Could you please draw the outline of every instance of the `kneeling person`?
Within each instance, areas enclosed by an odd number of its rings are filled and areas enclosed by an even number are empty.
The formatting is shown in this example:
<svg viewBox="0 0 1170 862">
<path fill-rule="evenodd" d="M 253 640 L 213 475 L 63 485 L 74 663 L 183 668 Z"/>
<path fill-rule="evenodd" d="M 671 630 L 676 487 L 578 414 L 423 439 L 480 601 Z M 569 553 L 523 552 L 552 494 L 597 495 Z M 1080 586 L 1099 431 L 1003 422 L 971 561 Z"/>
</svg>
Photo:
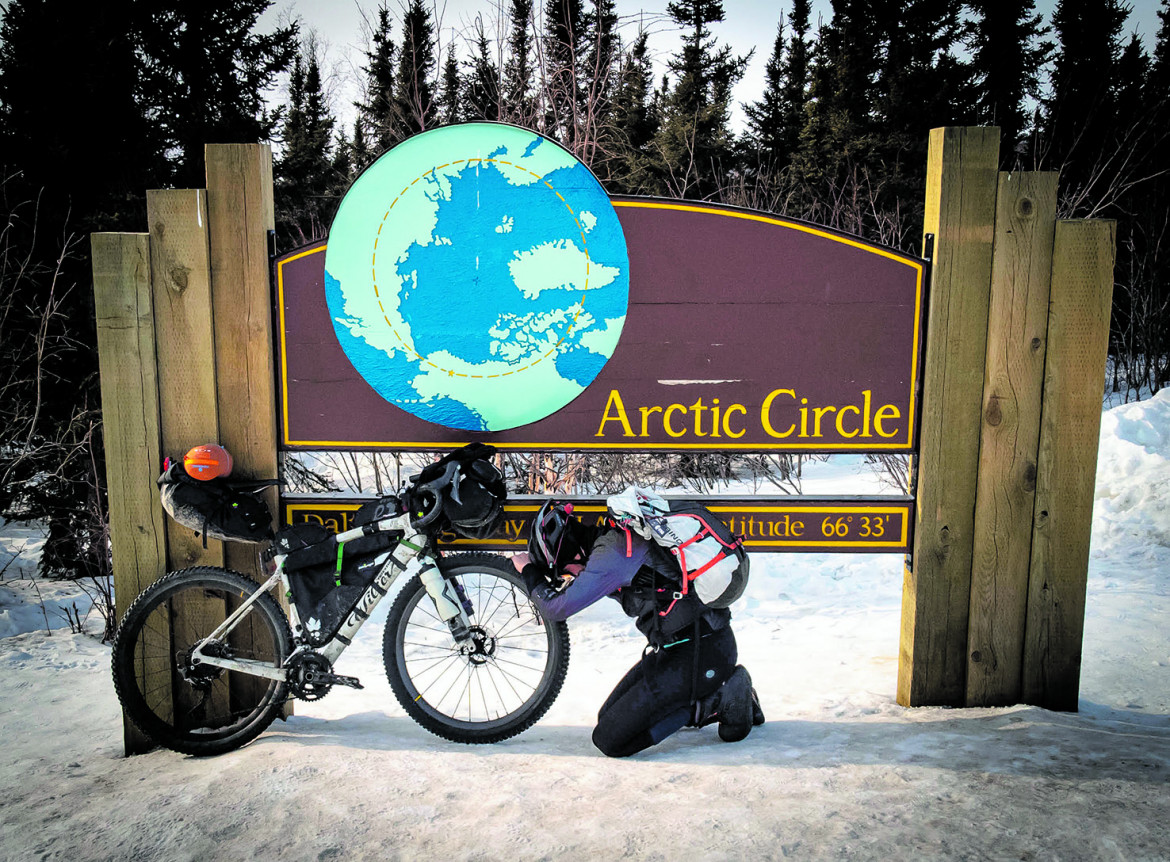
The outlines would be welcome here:
<svg viewBox="0 0 1170 862">
<path fill-rule="evenodd" d="M 708 609 L 691 590 L 684 596 L 679 591 L 678 565 L 664 549 L 631 531 L 609 527 L 587 527 L 571 514 L 572 506 L 546 502 L 534 521 L 527 551 L 512 558 L 541 614 L 553 621 L 563 620 L 607 596 L 617 600 L 649 642 L 640 661 L 628 671 L 601 707 L 592 740 L 606 756 L 627 757 L 657 743 L 684 726 L 703 726 L 718 721 L 720 738 L 729 742 L 740 741 L 765 720 L 747 671 L 737 663 L 737 649 L 727 609 Z"/>
</svg>

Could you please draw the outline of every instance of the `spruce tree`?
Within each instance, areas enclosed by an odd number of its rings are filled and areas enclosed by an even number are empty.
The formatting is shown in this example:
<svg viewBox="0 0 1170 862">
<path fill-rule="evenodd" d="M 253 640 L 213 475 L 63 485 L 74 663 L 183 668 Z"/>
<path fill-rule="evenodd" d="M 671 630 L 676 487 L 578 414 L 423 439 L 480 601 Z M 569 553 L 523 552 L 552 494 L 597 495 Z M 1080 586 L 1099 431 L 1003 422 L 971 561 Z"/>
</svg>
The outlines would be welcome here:
<svg viewBox="0 0 1170 862">
<path fill-rule="evenodd" d="M 632 150 L 636 152 L 644 150 L 651 142 L 657 130 L 658 121 L 653 108 L 653 73 L 648 51 L 648 33 L 643 31 L 638 36 L 625 56 L 619 73 L 614 105 L 615 124 Z"/>
<path fill-rule="evenodd" d="M 1161 0 L 1161 7 L 1157 12 L 1160 23 L 1152 59 L 1149 82 L 1154 94 L 1162 98 L 1170 98 L 1170 0 Z"/>
<path fill-rule="evenodd" d="M 275 197 L 277 204 L 278 237 L 298 246 L 324 237 L 336 205 L 338 188 L 341 182 L 334 171 L 332 141 L 335 122 L 326 103 L 322 84 L 318 44 L 311 34 L 294 58 L 289 87 L 289 103 L 283 130 L 283 151 L 275 167 Z"/>
<path fill-rule="evenodd" d="M 73 577 L 108 573 L 108 535 L 102 522 L 104 469 L 88 239 L 88 231 L 141 230 L 145 222 L 144 191 L 168 177 L 162 147 L 134 97 L 138 71 L 131 26 L 137 7 L 123 0 L 100 5 L 73 0 L 11 0 L 0 12 L 0 205 L 4 205 L 0 247 L 0 517 L 12 520 L 39 519 L 49 528 L 40 563 L 42 574 Z"/>
<path fill-rule="evenodd" d="M 970 68 L 961 63 L 955 53 L 960 41 L 960 0 L 906 0 L 890 4 L 888 16 L 881 21 L 880 39 L 884 47 L 884 61 L 877 83 L 877 113 L 874 131 L 877 152 L 889 167 L 896 160 L 906 162 L 911 173 L 917 174 L 926 157 L 926 133 L 930 128 L 947 125 L 963 125 L 970 122 Z"/>
<path fill-rule="evenodd" d="M 588 166 L 608 172 L 600 163 L 612 160 L 618 133 L 613 124 L 613 106 L 614 90 L 621 62 L 621 44 L 616 29 L 618 19 L 613 0 L 592 0 L 584 15 L 584 52 L 581 65 L 581 83 L 582 99 L 576 153 Z"/>
<path fill-rule="evenodd" d="M 1149 119 L 1145 116 L 1148 101 L 1147 82 L 1149 78 L 1151 65 L 1149 56 L 1145 52 L 1138 34 L 1133 33 L 1129 41 L 1119 55 L 1115 93 L 1115 108 L 1119 129 L 1131 128 Z"/>
<path fill-rule="evenodd" d="M 154 0 L 138 23 L 136 38 L 141 67 L 137 94 L 171 158 L 171 181 L 177 186 L 198 187 L 204 183 L 203 147 L 210 141 L 254 142 L 270 139 L 280 119 L 266 110 L 265 96 L 274 86 L 277 75 L 288 69 L 296 50 L 297 28 L 295 24 L 264 34 L 254 32 L 261 14 L 271 5 L 270 0 L 232 0 L 220 3 L 192 3 L 187 0 Z"/>
<path fill-rule="evenodd" d="M 475 38 L 472 47 L 472 55 L 467 64 L 466 85 L 462 95 L 463 114 L 467 119 L 496 121 L 500 116 L 500 94 L 499 71 L 491 55 L 491 47 L 483 27 L 482 18 L 477 17 L 475 24 Z"/>
<path fill-rule="evenodd" d="M 458 123 L 461 118 L 462 83 L 460 77 L 458 61 L 456 55 L 454 42 L 448 43 L 448 49 L 443 69 L 439 111 L 441 120 L 444 124 Z"/>
<path fill-rule="evenodd" d="M 421 0 L 411 0 L 404 17 L 395 96 L 396 116 L 403 139 L 436 125 L 438 108 L 434 93 L 434 80 L 437 71 L 436 66 L 434 26 L 429 9 Z"/>
<path fill-rule="evenodd" d="M 861 0 L 832 0 L 833 12 L 832 19 L 821 27 L 813 57 L 809 96 L 810 102 L 807 120 L 802 130 L 799 161 L 803 176 L 816 185 L 833 174 L 841 163 L 855 163 L 865 159 L 872 141 L 873 123 L 873 107 L 878 98 L 877 81 L 883 55 L 882 34 L 870 4 Z"/>
<path fill-rule="evenodd" d="M 163 146 L 134 97 L 138 72 L 134 43 L 126 25 L 136 11 L 130 0 L 118 0 L 103 7 L 78 0 L 13 0 L 4 11 L 0 28 L 0 177 L 7 181 L 9 201 L 39 197 L 44 217 L 56 222 L 51 231 L 58 232 L 66 212 L 71 212 L 76 230 L 139 229 L 143 215 L 142 196 L 148 183 L 161 184 L 167 176 L 162 157 Z"/>
<path fill-rule="evenodd" d="M 532 0 L 512 0 L 510 12 L 511 25 L 504 68 L 504 98 L 507 118 L 522 125 L 533 125 L 535 120 L 532 87 L 533 70 L 532 65 Z"/>
<path fill-rule="evenodd" d="M 375 157 L 368 144 L 365 134 L 365 126 L 360 116 L 354 119 L 353 136 L 349 146 L 349 161 L 351 173 L 355 175 L 364 169 Z"/>
<path fill-rule="evenodd" d="M 747 138 L 751 152 L 749 166 L 767 175 L 786 160 L 784 103 L 785 89 L 785 60 L 786 42 L 784 30 L 784 19 L 781 15 L 771 54 L 765 66 L 765 87 L 761 100 L 744 106 L 748 129 Z"/>
<path fill-rule="evenodd" d="M 811 6 L 810 0 L 794 0 L 790 24 L 792 35 L 788 44 L 783 92 L 781 124 L 783 129 L 782 144 L 786 159 L 790 159 L 796 151 L 799 144 L 800 136 L 806 118 L 805 109 L 808 97 L 810 48 L 808 40 Z"/>
<path fill-rule="evenodd" d="M 368 64 L 361 68 L 365 74 L 365 100 L 358 103 L 358 124 L 362 127 L 360 134 L 355 128 L 354 140 L 356 162 L 363 163 L 387 150 L 400 139 L 396 117 L 395 84 L 395 47 L 392 35 L 392 21 L 388 7 L 384 3 L 378 7 L 377 20 L 372 32 L 370 49 L 364 53 Z M 362 152 L 368 146 L 370 153 Z"/>
<path fill-rule="evenodd" d="M 583 61 L 585 28 L 584 13 L 581 0 L 546 0 L 544 51 L 546 68 L 544 85 L 547 112 L 544 122 L 546 133 L 559 139 L 562 144 L 575 151 L 583 112 L 584 92 L 581 80 L 581 66 Z"/>
<path fill-rule="evenodd" d="M 605 174 L 607 187 L 613 193 L 645 194 L 657 191 L 651 165 L 647 152 L 658 130 L 658 120 L 652 94 L 653 74 L 648 52 L 648 32 L 642 31 L 624 57 L 617 77 L 612 110 L 612 124 L 614 132 L 613 155 L 601 168 L 595 160 L 594 171 L 601 170 Z"/>
<path fill-rule="evenodd" d="M 1043 39 L 1051 30 L 1042 24 L 1042 16 L 1036 13 L 1033 0 L 1026 0 L 1013 4 L 989 0 L 967 0 L 966 5 L 974 15 L 964 28 L 964 41 L 971 55 L 974 74 L 972 97 L 973 121 L 981 125 L 995 125 L 1001 129 L 1000 145 L 1001 161 L 1009 169 L 1016 159 L 1030 125 L 1029 103 L 1040 98 L 1041 75 L 1053 49 L 1052 42 Z"/>
<path fill-rule="evenodd" d="M 1119 0 L 1058 0 L 1053 17 L 1053 27 L 1059 43 L 1052 75 L 1052 95 L 1045 105 L 1045 134 L 1050 166 L 1062 169 L 1062 192 L 1076 194 L 1091 185 L 1097 168 L 1114 144 L 1116 128 L 1116 92 L 1121 31 L 1129 11 Z"/>
<path fill-rule="evenodd" d="M 656 141 L 670 192 L 679 197 L 709 197 L 718 190 L 722 174 L 730 168 L 733 139 L 728 124 L 731 87 L 742 77 L 748 57 L 734 57 L 729 46 L 717 47 L 708 25 L 724 20 L 722 0 L 672 0 L 666 9 L 673 20 L 685 28 L 681 48 L 667 63 L 675 81 L 664 97 L 662 122 Z"/>
<path fill-rule="evenodd" d="M 338 192 L 338 200 L 343 195 L 355 173 L 353 159 L 353 148 L 344 129 L 338 129 L 333 148 L 334 155 L 331 166 L 332 173 L 335 180 L 335 186 Z"/>
<path fill-rule="evenodd" d="M 596 125 L 604 122 L 610 107 L 615 74 L 620 64 L 620 42 L 616 30 L 618 19 L 614 0 L 591 0 L 591 7 L 583 14 L 584 32 L 584 51 L 582 76 L 587 95 L 587 101 L 592 102 Z"/>
</svg>

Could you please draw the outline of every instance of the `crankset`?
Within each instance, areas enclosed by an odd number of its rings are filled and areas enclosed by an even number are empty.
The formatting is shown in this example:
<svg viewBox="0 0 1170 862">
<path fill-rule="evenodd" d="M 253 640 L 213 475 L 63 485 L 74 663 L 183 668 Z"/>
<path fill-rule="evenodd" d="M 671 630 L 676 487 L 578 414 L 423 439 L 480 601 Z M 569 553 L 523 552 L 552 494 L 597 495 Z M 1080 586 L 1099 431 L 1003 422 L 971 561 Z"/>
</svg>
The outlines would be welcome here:
<svg viewBox="0 0 1170 862">
<path fill-rule="evenodd" d="M 294 696 L 305 701 L 316 701 L 327 695 L 334 685 L 341 685 L 357 689 L 363 688 L 358 678 L 334 674 L 331 663 L 324 655 L 314 652 L 303 652 L 291 657 L 286 665 L 288 684 Z"/>
</svg>

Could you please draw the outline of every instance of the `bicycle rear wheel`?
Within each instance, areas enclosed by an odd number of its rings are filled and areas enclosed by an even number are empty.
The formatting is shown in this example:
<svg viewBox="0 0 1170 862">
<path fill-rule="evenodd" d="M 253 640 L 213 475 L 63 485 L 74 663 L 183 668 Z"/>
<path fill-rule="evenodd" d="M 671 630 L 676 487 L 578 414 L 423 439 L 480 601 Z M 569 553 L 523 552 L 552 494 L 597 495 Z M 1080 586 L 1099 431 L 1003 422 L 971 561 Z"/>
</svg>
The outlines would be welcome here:
<svg viewBox="0 0 1170 862">
<path fill-rule="evenodd" d="M 146 589 L 129 608 L 114 639 L 112 659 L 114 682 L 120 702 L 133 723 L 155 743 L 186 754 L 209 755 L 229 751 L 251 741 L 273 722 L 286 699 L 286 683 L 191 662 L 191 651 L 260 586 L 242 575 L 215 567 L 198 567 L 168 574 Z M 282 667 L 291 651 L 292 635 L 283 612 L 270 594 L 264 593 L 252 606 L 250 611 L 223 640 L 210 644 L 204 651 L 223 657 L 258 661 L 275 668 Z"/>
<path fill-rule="evenodd" d="M 443 738 L 461 743 L 492 743 L 512 737 L 534 724 L 550 707 L 561 689 L 568 666 L 569 640 L 566 623 L 546 621 L 528 598 L 522 582 L 509 560 L 493 554 L 471 553 L 442 558 L 439 567 L 444 578 L 459 585 L 475 609 L 470 618 L 472 639 L 459 645 L 444 624 L 417 575 L 403 587 L 389 614 L 383 640 L 384 664 L 394 695 L 410 717 L 427 730 Z"/>
</svg>

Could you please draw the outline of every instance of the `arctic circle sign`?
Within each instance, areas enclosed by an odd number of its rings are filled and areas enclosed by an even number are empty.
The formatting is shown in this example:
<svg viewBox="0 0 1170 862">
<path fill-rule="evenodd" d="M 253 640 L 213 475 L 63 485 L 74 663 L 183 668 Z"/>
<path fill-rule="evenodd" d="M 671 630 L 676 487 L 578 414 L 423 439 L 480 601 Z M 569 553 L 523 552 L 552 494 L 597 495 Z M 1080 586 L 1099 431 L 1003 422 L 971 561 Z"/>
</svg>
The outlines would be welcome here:
<svg viewBox="0 0 1170 862">
<path fill-rule="evenodd" d="M 513 450 L 850 452 L 910 452 L 916 445 L 926 277 L 924 260 L 826 228 L 770 213 L 704 202 L 606 195 L 591 173 L 560 147 L 528 131 L 500 124 L 476 123 L 433 130 L 404 141 L 363 173 L 345 198 L 327 240 L 286 253 L 274 263 L 280 338 L 281 445 L 286 449 L 436 449 L 478 440 Z"/>
<path fill-rule="evenodd" d="M 331 227 L 325 259 L 325 295 L 336 338 L 356 371 L 386 401 L 427 422 L 464 431 L 501 431 L 541 420 L 569 404 L 590 385 L 615 350 L 627 315 L 629 266 L 624 233 L 605 190 L 586 167 L 554 142 L 521 128 L 491 123 L 471 123 L 434 129 L 406 140 L 373 163 L 348 190 Z"/>
</svg>

